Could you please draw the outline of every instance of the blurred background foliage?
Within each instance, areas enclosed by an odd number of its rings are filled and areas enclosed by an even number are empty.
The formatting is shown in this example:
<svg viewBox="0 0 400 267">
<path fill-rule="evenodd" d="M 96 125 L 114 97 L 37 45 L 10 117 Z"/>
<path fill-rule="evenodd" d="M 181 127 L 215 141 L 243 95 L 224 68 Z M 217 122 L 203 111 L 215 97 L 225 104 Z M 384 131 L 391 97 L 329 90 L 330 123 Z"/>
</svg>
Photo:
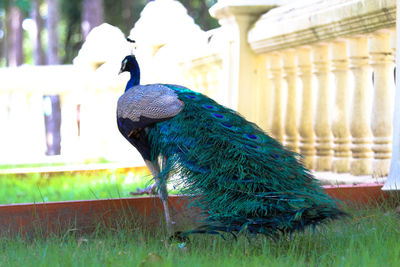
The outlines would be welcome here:
<svg viewBox="0 0 400 267">
<path fill-rule="evenodd" d="M 26 64 L 42 65 L 49 64 L 70 64 L 77 54 L 90 30 L 104 22 L 108 23 L 121 29 L 127 36 L 133 27 L 145 5 L 152 0 L 0 0 L 0 67 L 11 67 Z M 203 30 L 208 30 L 218 26 L 217 21 L 209 15 L 208 9 L 218 0 L 178 0 L 187 8 L 188 13 Z"/>
</svg>

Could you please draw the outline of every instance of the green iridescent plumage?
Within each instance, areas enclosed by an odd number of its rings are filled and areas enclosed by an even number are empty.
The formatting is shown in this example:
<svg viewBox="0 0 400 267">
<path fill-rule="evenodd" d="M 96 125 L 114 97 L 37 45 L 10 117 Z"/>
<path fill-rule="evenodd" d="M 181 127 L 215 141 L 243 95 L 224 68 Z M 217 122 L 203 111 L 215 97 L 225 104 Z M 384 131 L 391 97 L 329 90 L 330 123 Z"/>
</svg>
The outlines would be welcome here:
<svg viewBox="0 0 400 267">
<path fill-rule="evenodd" d="M 151 158 L 155 162 L 160 154 L 166 158 L 160 176 L 162 183 L 167 183 L 166 179 L 174 174 L 178 174 L 182 192 L 192 196 L 192 204 L 204 210 L 206 217 L 203 226 L 191 232 L 208 233 L 224 232 L 237 233 L 245 230 L 251 233 L 260 233 L 273 236 L 279 232 L 290 232 L 303 229 L 306 225 L 315 225 L 327 219 L 333 219 L 344 214 L 332 199 L 324 193 L 318 182 L 299 161 L 300 156 L 285 149 L 281 144 L 270 137 L 254 124 L 247 121 L 236 112 L 220 105 L 206 96 L 175 85 L 165 85 L 175 91 L 179 99 L 185 103 L 183 110 L 172 119 L 155 124 L 148 128 L 147 134 L 151 150 Z"/>
</svg>

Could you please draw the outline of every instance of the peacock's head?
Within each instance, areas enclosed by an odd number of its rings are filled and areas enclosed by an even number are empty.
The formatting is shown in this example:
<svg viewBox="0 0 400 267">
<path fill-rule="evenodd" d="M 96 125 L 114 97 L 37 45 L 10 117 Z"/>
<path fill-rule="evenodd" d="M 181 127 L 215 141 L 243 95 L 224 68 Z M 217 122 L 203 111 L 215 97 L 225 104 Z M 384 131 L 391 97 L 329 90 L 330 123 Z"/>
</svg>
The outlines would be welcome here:
<svg viewBox="0 0 400 267">
<path fill-rule="evenodd" d="M 119 73 L 125 72 L 126 71 L 130 72 L 133 68 L 137 67 L 137 63 L 136 59 L 134 55 L 127 55 L 123 60 L 121 64 L 121 68 Z"/>
<path fill-rule="evenodd" d="M 121 67 L 119 74 L 126 71 L 130 72 L 133 70 L 137 69 L 136 71 L 140 71 L 138 70 L 139 67 L 137 61 L 134 55 L 132 54 L 127 56 L 122 60 Z M 129 37 L 125 39 L 127 40 L 127 41 L 134 44 L 136 43 L 136 41 L 129 38 Z"/>
</svg>

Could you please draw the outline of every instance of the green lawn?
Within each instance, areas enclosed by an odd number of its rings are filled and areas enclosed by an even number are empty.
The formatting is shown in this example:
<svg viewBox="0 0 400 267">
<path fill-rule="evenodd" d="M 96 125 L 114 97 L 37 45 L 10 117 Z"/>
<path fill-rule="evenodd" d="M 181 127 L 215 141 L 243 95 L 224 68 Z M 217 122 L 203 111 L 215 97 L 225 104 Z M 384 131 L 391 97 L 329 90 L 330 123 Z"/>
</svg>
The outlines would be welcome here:
<svg viewBox="0 0 400 267">
<path fill-rule="evenodd" d="M 27 239 L 19 238 L 0 239 L 1 244 L 0 261 L 0 266 L 138 266 L 291 266 L 400 266 L 400 219 L 398 214 L 392 210 L 385 208 L 373 208 L 366 210 L 348 210 L 353 216 L 349 218 L 336 221 L 315 229 L 281 238 L 277 242 L 261 236 L 247 238 L 241 235 L 237 241 L 228 238 L 226 241 L 217 236 L 199 235 L 192 235 L 190 243 L 176 243 L 166 242 L 164 235 L 157 230 L 144 232 L 137 230 L 118 229 L 99 231 L 89 235 L 78 236 L 72 231 L 60 236 L 54 236 L 49 238 L 37 237 Z"/>
<path fill-rule="evenodd" d="M 177 243 L 164 241 L 167 239 L 160 229 L 148 230 L 135 226 L 123 227 L 119 229 L 105 229 L 101 227 L 93 234 L 84 234 L 69 230 L 59 236 L 44 237 L 39 234 L 33 237 L 0 237 L 0 266 L 164 266 L 330 266 L 400 266 L 400 214 L 386 204 L 379 207 L 361 209 L 345 208 L 353 217 L 331 222 L 323 226 L 274 241 L 262 236 L 254 237 L 240 236 L 237 242 L 227 236 L 226 241 L 217 236 L 193 235 L 190 243 Z M 111 172 L 91 173 L 85 174 L 45 176 L 37 174 L 23 176 L 7 175 L 0 175 L 0 204 L 34 202 L 121 197 L 128 197 L 130 192 L 149 183 L 149 177 L 145 174 L 120 174 Z"/>
<path fill-rule="evenodd" d="M 32 168 L 60 166 L 74 165 L 91 164 L 96 164 L 113 163 L 103 158 L 96 158 L 94 159 L 88 159 L 83 161 L 67 162 L 69 163 L 62 161 L 58 162 L 56 161 L 52 162 L 38 163 L 29 163 L 23 164 L 25 163 L 11 164 L 1 164 L 0 162 L 0 170 L 14 169 L 19 168 Z"/>
<path fill-rule="evenodd" d="M 9 204 L 14 203 L 64 201 L 73 200 L 98 199 L 125 197 L 129 197 L 129 193 L 136 190 L 137 186 L 142 188 L 150 183 L 151 177 L 146 173 L 132 174 L 134 173 L 122 174 L 111 172 L 105 172 L 74 174 L 43 175 L 35 173 L 24 175 L 10 175 L 4 174 L 0 175 L 0 204 Z"/>
</svg>

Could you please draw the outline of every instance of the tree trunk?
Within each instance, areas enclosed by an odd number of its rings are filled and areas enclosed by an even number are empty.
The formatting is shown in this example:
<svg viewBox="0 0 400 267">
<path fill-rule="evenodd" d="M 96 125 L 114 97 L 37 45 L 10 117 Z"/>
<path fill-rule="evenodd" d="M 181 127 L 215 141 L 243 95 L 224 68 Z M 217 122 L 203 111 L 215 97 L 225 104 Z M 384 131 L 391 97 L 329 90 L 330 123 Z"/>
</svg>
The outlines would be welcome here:
<svg viewBox="0 0 400 267">
<path fill-rule="evenodd" d="M 59 0 L 47 0 L 48 10 L 48 19 L 47 23 L 48 37 L 48 55 L 47 53 L 48 64 L 53 65 L 59 64 L 58 49 L 59 42 L 58 33 L 58 29 L 57 31 L 59 20 Z"/>
<path fill-rule="evenodd" d="M 58 95 L 51 96 L 44 96 L 45 106 L 49 107 L 45 112 L 45 124 L 46 132 L 47 148 L 46 155 L 60 155 L 60 149 L 61 137 L 60 132 L 61 118 L 60 99 Z M 55 65 L 60 64 L 58 53 L 59 39 L 58 33 L 59 15 L 59 0 L 47 0 L 48 10 L 47 24 L 48 36 L 48 46 L 47 61 L 49 65 Z"/>
<path fill-rule="evenodd" d="M 61 136 L 60 132 L 61 128 L 61 110 L 60 99 L 59 95 L 43 95 L 44 113 L 45 122 L 46 140 L 47 148 L 46 155 L 60 155 L 61 151 Z"/>
<path fill-rule="evenodd" d="M 32 7 L 31 18 L 35 21 L 36 27 L 36 32 L 34 33 L 33 40 L 33 50 L 34 64 L 37 65 L 44 65 L 45 63 L 45 55 L 43 50 L 43 46 L 41 40 L 41 35 L 43 27 L 43 20 L 40 14 L 40 6 L 42 1 L 40 0 L 33 0 Z"/>
<path fill-rule="evenodd" d="M 13 67 L 22 65 L 23 61 L 23 34 L 22 23 L 23 17 L 22 13 L 20 9 L 14 5 L 11 5 L 8 13 L 7 20 L 7 35 L 8 43 L 7 47 L 8 57 L 8 66 Z"/>
<path fill-rule="evenodd" d="M 3 19 L 0 19 L 0 67 L 4 64 L 6 63 L 7 59 L 6 60 L 6 55 L 8 54 L 6 50 L 7 49 L 6 42 L 6 22 L 3 16 Z"/>
<path fill-rule="evenodd" d="M 129 33 L 130 29 L 134 26 L 133 23 L 133 11 L 135 3 L 135 1 L 123 1 L 123 9 L 122 16 L 123 20 L 124 28 L 120 29 L 124 32 L 125 32 Z"/>
<path fill-rule="evenodd" d="M 104 11 L 103 0 L 83 0 L 82 21 L 82 28 L 83 40 L 86 40 L 86 38 L 91 29 L 103 23 L 104 19 Z"/>
</svg>

